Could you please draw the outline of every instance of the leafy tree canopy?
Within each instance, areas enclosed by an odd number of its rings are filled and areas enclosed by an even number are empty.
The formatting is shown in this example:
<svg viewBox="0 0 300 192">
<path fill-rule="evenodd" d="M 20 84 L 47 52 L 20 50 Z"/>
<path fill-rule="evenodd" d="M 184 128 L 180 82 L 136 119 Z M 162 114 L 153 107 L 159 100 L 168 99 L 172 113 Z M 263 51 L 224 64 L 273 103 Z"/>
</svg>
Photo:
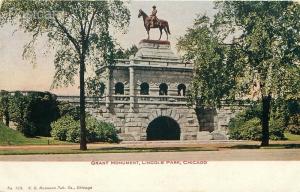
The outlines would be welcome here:
<svg viewBox="0 0 300 192">
<path fill-rule="evenodd" d="M 195 70 L 195 76 L 192 82 L 190 97 L 192 102 L 197 101 L 202 105 L 207 106 L 220 107 L 221 99 L 234 100 L 237 98 L 244 100 L 251 95 L 250 99 L 255 100 L 262 101 L 262 145 L 268 145 L 269 136 L 268 134 L 269 130 L 268 126 L 270 114 L 272 98 L 289 99 L 300 99 L 300 46 L 300 4 L 292 1 L 280 1 L 276 2 L 272 1 L 251 2 L 243 1 L 228 1 L 226 2 L 216 2 L 216 8 L 220 10 L 211 23 L 205 15 L 196 19 L 193 27 L 188 30 L 186 35 L 179 40 L 178 45 L 179 49 L 185 53 L 185 58 L 194 62 Z"/>
<path fill-rule="evenodd" d="M 300 97 L 299 93 L 300 87 L 300 38 L 299 40 L 300 28 L 299 22 L 300 16 L 300 5 L 294 2 L 218 2 L 215 7 L 220 10 L 211 23 L 205 15 L 196 19 L 192 28 L 188 29 L 187 34 L 179 40 L 178 48 L 185 53 L 185 59 L 193 61 L 196 75 L 193 81 L 191 90 L 193 95 L 192 99 L 199 95 L 203 104 L 217 106 L 221 99 L 244 98 L 245 95 L 253 95 L 253 91 L 257 91 L 256 96 L 260 96 L 259 99 L 270 94 L 275 97 L 282 97 L 290 99 L 296 99 Z"/>
<path fill-rule="evenodd" d="M 35 60 L 34 44 L 40 35 L 45 35 L 49 43 L 49 48 L 53 48 L 56 52 L 54 62 L 56 70 L 52 87 L 56 87 L 60 85 L 65 85 L 74 84 L 74 77 L 79 71 L 80 87 L 80 124 L 81 130 L 80 149 L 87 150 L 86 141 L 85 104 L 85 73 L 87 64 L 102 65 L 114 65 L 115 51 L 113 38 L 109 33 L 110 27 L 114 27 L 120 30 L 124 30 L 129 23 L 130 13 L 122 1 L 94 1 L 84 0 L 80 1 L 74 0 L 67 1 L 51 0 L 43 1 L 45 0 L 26 0 L 22 1 L 16 0 L 5 0 L 2 4 L 0 10 L 0 26 L 7 22 L 18 26 L 25 31 L 33 34 L 32 40 L 27 45 L 24 50 L 24 58 L 29 57 Z"/>
<path fill-rule="evenodd" d="M 90 1 L 86 0 L 80 1 L 60 1 L 56 0 L 40 1 L 26 0 L 22 1 L 16 0 L 3 1 L 0 11 L 0 25 L 7 23 L 18 26 L 25 31 L 33 34 L 32 39 L 25 47 L 23 56 L 30 59 L 35 62 L 36 55 L 34 49 L 34 45 L 40 35 L 47 37 L 49 48 L 56 51 L 54 62 L 56 71 L 54 78 L 53 87 L 64 85 L 74 84 L 74 76 L 78 74 L 80 60 L 84 59 L 86 64 L 100 65 L 107 64 L 112 64 L 115 56 L 114 43 L 113 37 L 109 33 L 109 27 L 113 27 L 124 31 L 129 23 L 130 13 L 122 1 Z"/>
<path fill-rule="evenodd" d="M 221 10 L 216 17 L 215 22 L 215 29 L 219 31 L 226 29 L 224 33 L 219 34 L 233 35 L 240 33 L 236 38 L 233 38 L 233 43 L 237 50 L 234 54 L 237 56 L 234 62 L 241 66 L 239 77 L 237 83 L 239 85 L 237 90 L 248 94 L 251 90 L 251 85 L 257 84 L 259 95 L 264 96 L 270 95 L 274 97 L 289 98 L 299 99 L 300 81 L 300 25 L 298 21 L 300 20 L 300 4 L 290 1 L 280 1 L 278 2 L 230 2 L 216 3 L 217 7 Z"/>
</svg>

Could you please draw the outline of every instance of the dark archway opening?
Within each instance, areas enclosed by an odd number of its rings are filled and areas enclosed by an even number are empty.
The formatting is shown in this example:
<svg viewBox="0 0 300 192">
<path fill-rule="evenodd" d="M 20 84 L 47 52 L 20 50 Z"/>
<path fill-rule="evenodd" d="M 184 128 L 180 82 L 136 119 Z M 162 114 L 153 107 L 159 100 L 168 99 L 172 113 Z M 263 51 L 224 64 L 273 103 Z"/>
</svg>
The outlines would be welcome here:
<svg viewBox="0 0 300 192">
<path fill-rule="evenodd" d="M 169 117 L 164 116 L 160 116 L 152 121 L 148 126 L 147 131 L 147 140 L 180 140 L 180 128 L 177 122 L 171 118 Z"/>
<path fill-rule="evenodd" d="M 115 84 L 115 93 L 116 95 L 119 94 L 123 95 L 124 93 L 124 84 L 120 82 L 119 82 Z"/>
<path fill-rule="evenodd" d="M 140 86 L 140 95 L 149 95 L 149 84 L 144 82 L 144 84 L 143 82 Z"/>
<path fill-rule="evenodd" d="M 168 95 L 168 85 L 166 83 L 162 83 L 161 85 L 160 83 L 159 90 L 159 95 Z"/>
<path fill-rule="evenodd" d="M 185 96 L 186 94 L 186 86 L 183 84 L 179 84 L 177 88 L 178 90 L 178 96 Z"/>
</svg>

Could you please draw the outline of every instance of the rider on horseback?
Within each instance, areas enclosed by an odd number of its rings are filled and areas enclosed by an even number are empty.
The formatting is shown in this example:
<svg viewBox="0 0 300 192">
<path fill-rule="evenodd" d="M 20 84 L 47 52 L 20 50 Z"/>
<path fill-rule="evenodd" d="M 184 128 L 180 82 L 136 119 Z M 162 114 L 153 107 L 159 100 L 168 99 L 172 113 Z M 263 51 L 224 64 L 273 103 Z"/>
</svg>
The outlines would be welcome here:
<svg viewBox="0 0 300 192">
<path fill-rule="evenodd" d="M 156 17 L 157 12 L 155 4 L 152 8 L 153 8 L 152 12 L 150 16 L 150 22 L 151 20 L 150 25 L 150 27 L 154 27 L 154 25 L 158 20 L 157 15 Z"/>
<path fill-rule="evenodd" d="M 169 26 L 168 21 L 161 19 L 159 19 L 156 17 L 157 11 L 155 6 L 153 6 L 153 11 L 151 15 L 149 16 L 142 10 L 140 9 L 139 11 L 138 18 L 142 17 L 144 22 L 144 26 L 146 30 L 148 35 L 148 39 L 150 38 L 149 33 L 149 32 L 151 28 L 158 28 L 160 32 L 160 35 L 159 40 L 161 39 L 162 31 L 164 30 L 167 36 L 167 41 L 168 39 L 168 35 L 171 34 L 169 28 Z"/>
</svg>

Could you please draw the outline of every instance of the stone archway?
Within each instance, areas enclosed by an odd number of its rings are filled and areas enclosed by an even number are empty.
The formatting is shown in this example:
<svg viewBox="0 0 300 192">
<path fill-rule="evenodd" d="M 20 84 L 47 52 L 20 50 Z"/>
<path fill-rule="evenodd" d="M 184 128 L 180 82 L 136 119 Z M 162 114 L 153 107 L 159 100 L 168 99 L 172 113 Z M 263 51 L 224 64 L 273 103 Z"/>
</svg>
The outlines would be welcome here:
<svg viewBox="0 0 300 192">
<path fill-rule="evenodd" d="M 159 116 L 150 122 L 147 128 L 147 140 L 180 140 L 180 127 L 178 123 L 173 119 L 167 116 Z"/>
</svg>

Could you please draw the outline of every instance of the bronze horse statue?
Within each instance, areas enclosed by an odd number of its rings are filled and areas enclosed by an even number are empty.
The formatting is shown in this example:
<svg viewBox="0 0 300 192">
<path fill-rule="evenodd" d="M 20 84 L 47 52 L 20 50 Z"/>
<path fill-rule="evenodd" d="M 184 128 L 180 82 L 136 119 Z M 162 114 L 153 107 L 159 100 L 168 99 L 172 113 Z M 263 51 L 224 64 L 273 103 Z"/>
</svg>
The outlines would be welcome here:
<svg viewBox="0 0 300 192">
<path fill-rule="evenodd" d="M 162 34 L 162 30 L 164 30 L 167 36 L 167 41 L 168 39 L 168 34 L 171 34 L 169 28 L 168 22 L 164 20 L 160 19 L 155 22 L 153 26 L 151 26 L 151 19 L 144 11 L 140 9 L 139 11 L 138 18 L 143 17 L 144 25 L 145 28 L 147 32 L 148 36 L 147 40 L 148 39 L 149 41 L 149 34 L 150 28 L 159 28 L 160 32 L 160 34 L 159 41 L 161 38 Z"/>
</svg>

